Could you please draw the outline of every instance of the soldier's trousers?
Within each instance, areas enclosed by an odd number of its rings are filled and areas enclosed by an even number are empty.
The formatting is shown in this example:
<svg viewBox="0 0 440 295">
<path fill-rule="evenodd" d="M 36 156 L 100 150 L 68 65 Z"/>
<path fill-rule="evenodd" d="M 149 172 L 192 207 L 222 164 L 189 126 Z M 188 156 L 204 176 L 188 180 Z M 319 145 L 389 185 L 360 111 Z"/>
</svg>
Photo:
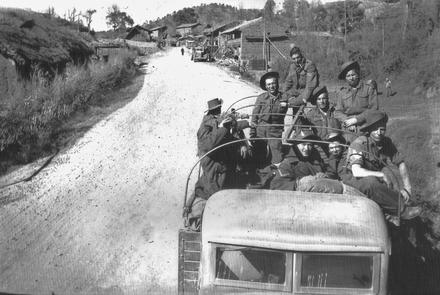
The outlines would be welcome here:
<svg viewBox="0 0 440 295">
<path fill-rule="evenodd" d="M 282 143 L 281 139 L 284 126 L 269 127 L 271 126 L 264 126 L 262 127 L 256 127 L 256 138 L 280 138 L 278 139 L 269 139 L 265 141 L 253 141 L 252 143 L 255 148 L 257 154 L 258 160 L 264 162 L 263 157 L 264 157 L 273 164 L 279 164 L 283 159 Z M 268 147 L 270 149 L 267 151 Z M 263 168 L 265 165 L 262 165 Z"/>
<path fill-rule="evenodd" d="M 364 194 L 369 198 L 377 203 L 384 211 L 386 213 L 393 215 L 397 215 L 399 198 L 402 198 L 399 192 L 395 190 L 389 188 L 385 183 L 381 182 L 378 178 L 371 176 L 367 177 L 358 178 L 352 177 L 351 179 L 343 180 L 344 183 L 357 189 Z"/>
</svg>

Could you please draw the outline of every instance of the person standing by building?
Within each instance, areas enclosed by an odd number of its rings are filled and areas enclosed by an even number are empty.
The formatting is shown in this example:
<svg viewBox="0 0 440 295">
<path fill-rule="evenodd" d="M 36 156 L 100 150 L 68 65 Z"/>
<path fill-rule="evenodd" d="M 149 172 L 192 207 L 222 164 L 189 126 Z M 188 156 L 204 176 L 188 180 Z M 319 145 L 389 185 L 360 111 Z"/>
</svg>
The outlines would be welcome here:
<svg viewBox="0 0 440 295">
<path fill-rule="evenodd" d="M 389 77 L 386 77 L 385 81 L 386 97 L 388 97 L 392 96 L 391 79 L 390 81 Z"/>
</svg>

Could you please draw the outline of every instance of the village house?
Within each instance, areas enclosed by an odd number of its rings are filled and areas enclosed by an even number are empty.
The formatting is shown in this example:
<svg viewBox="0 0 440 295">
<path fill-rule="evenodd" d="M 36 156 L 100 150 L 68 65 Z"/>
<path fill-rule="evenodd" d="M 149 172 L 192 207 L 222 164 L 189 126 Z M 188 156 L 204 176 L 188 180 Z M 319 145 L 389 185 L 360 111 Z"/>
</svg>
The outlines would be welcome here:
<svg viewBox="0 0 440 295">
<path fill-rule="evenodd" d="M 240 24 L 242 22 L 238 21 L 232 21 L 234 22 L 227 23 L 213 28 L 213 27 L 206 28 L 203 32 L 204 35 L 208 37 L 213 46 L 218 47 L 219 45 L 219 40 L 220 34 L 224 31 L 228 29 L 236 26 Z"/>
<path fill-rule="evenodd" d="M 138 41 L 143 42 L 147 42 L 151 40 L 151 31 L 139 25 L 136 25 L 128 30 L 128 32 L 125 38 L 127 40 Z"/>
<path fill-rule="evenodd" d="M 159 26 L 149 29 L 150 33 L 151 31 L 150 36 L 152 41 L 157 41 L 161 39 L 163 39 L 164 35 L 165 35 L 167 30 L 167 26 L 163 25 L 165 26 Z"/>
<path fill-rule="evenodd" d="M 244 22 L 236 26 L 221 32 L 219 40 L 219 46 L 226 47 L 234 51 L 234 55 L 238 58 L 241 64 L 249 64 L 250 69 L 260 70 L 264 70 L 265 64 L 270 62 L 274 55 L 280 54 L 288 55 L 289 47 L 291 42 L 287 33 L 287 28 L 274 22 L 264 21 L 262 17 L 260 17 L 255 19 Z M 263 55 L 264 33 L 266 31 L 266 48 Z"/>
<path fill-rule="evenodd" d="M 197 22 L 197 23 L 182 24 L 176 27 L 176 34 L 178 34 L 183 37 L 189 35 L 195 35 L 201 33 L 197 31 L 197 28 L 202 25 L 201 24 Z"/>
</svg>

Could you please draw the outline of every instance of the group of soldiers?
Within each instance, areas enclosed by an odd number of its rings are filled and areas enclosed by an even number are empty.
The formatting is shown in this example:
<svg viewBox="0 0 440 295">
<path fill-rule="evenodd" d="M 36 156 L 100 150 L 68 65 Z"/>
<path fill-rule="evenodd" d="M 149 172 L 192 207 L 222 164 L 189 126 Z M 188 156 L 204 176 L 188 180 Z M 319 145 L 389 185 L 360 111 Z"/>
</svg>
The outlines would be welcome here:
<svg viewBox="0 0 440 295">
<path fill-rule="evenodd" d="M 345 80 L 347 84 L 336 92 L 336 104 L 330 103 L 328 88 L 319 84 L 319 73 L 315 64 L 304 56 L 300 48 L 294 46 L 290 52 L 292 62 L 284 82 L 284 89 L 280 90 L 280 78 L 277 72 L 267 72 L 260 78 L 260 88 L 265 91 L 257 97 L 250 120 L 239 119 L 234 112 L 226 114 L 221 111 L 222 99 L 213 99 L 208 102 L 208 108 L 197 133 L 198 151 L 202 173 L 195 186 L 194 192 L 187 202 L 185 209 L 188 225 L 196 230 L 200 228 L 200 220 L 206 200 L 216 191 L 227 188 L 261 188 L 329 193 L 344 193 L 365 196 L 376 202 L 383 210 L 388 219 L 396 225 L 399 216 L 403 219 L 411 219 L 421 214 L 421 206 L 414 206 L 411 199 L 412 189 L 406 164 L 390 138 L 385 135 L 388 116 L 379 109 L 377 86 L 374 81 L 365 81 L 360 78 L 360 67 L 357 61 L 348 61 L 342 65 L 337 79 Z M 285 123 L 288 110 L 292 109 L 290 127 Z M 399 172 L 397 178 L 389 167 L 395 167 Z M 247 139 L 243 130 L 249 128 L 249 135 Z"/>
</svg>

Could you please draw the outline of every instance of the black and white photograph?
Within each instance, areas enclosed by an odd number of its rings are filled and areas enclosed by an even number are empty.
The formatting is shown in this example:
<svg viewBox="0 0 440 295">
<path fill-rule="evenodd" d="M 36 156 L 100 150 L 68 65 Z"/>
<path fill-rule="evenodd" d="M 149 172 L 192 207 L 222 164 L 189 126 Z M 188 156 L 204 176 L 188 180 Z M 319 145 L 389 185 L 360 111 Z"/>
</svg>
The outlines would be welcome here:
<svg viewBox="0 0 440 295">
<path fill-rule="evenodd" d="M 440 0 L 78 0 L 73 2 L 48 0 L 0 0 L 0 295 L 66 294 L 107 295 L 175 294 L 180 295 L 241 294 L 364 295 L 440 295 Z"/>
</svg>

